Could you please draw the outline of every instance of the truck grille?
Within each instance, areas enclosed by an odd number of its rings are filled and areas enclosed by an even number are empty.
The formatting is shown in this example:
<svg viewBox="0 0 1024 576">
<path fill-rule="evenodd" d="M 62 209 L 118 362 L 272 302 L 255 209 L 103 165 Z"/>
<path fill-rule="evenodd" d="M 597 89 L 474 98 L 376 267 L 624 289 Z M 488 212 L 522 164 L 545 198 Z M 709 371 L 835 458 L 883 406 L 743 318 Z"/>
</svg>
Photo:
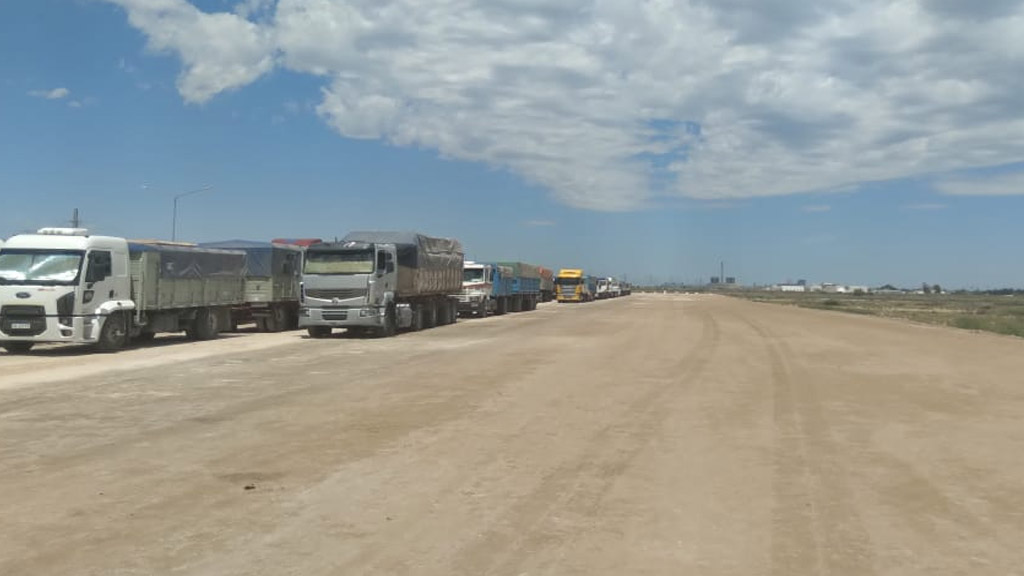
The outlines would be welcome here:
<svg viewBox="0 0 1024 576">
<path fill-rule="evenodd" d="M 305 289 L 306 297 L 331 300 L 332 299 L 348 299 L 365 296 L 367 292 L 367 288 L 352 288 L 348 289 Z"/>
<path fill-rule="evenodd" d="M 323 320 L 330 321 L 342 321 L 347 320 L 348 313 L 346 310 L 336 311 L 330 310 L 326 310 L 322 312 L 322 316 Z"/>
<path fill-rule="evenodd" d="M 14 305 L 0 307 L 0 329 L 6 334 L 12 336 L 35 336 L 43 333 L 46 329 L 45 309 L 41 306 Z"/>
</svg>

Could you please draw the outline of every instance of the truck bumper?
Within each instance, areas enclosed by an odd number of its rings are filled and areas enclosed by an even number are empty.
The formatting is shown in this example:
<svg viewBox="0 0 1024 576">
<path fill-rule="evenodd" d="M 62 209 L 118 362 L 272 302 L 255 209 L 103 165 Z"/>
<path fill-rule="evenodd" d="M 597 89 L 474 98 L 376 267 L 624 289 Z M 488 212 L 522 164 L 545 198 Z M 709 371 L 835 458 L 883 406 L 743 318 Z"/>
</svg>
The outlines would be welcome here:
<svg viewBox="0 0 1024 576">
<path fill-rule="evenodd" d="M 458 312 L 461 314 L 478 314 L 482 312 L 487 304 L 487 300 L 473 300 L 461 301 L 458 302 Z"/>
<path fill-rule="evenodd" d="M 94 343 L 98 340 L 103 317 L 97 316 L 77 316 L 71 318 L 72 322 L 70 326 L 60 324 L 57 316 L 36 316 L 29 318 L 4 318 L 0 325 L 0 341 L 14 341 L 40 343 L 59 343 L 82 344 Z"/>
<path fill-rule="evenodd" d="M 376 307 L 342 308 L 322 308 L 302 307 L 299 313 L 299 328 L 323 326 L 335 328 L 360 327 L 378 327 L 383 325 L 385 309 Z"/>
</svg>

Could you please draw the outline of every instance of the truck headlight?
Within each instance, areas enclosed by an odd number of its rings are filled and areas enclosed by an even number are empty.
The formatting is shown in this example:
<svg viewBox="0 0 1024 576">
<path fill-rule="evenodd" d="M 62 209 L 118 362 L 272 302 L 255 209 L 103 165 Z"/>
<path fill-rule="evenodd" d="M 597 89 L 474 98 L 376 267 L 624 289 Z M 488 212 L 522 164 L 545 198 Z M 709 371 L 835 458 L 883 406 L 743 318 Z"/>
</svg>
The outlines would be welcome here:
<svg viewBox="0 0 1024 576">
<path fill-rule="evenodd" d="M 75 292 L 69 292 L 58 299 L 56 305 L 59 323 L 66 326 L 69 326 L 73 324 L 72 318 L 74 306 Z"/>
</svg>

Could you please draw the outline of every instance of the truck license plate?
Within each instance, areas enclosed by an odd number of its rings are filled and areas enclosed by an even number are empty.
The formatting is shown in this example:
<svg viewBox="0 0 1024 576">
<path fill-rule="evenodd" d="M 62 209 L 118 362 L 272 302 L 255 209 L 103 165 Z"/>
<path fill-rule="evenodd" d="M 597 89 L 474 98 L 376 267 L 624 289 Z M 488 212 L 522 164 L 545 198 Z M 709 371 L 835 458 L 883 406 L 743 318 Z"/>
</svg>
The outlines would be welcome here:
<svg viewBox="0 0 1024 576">
<path fill-rule="evenodd" d="M 12 322 L 10 325 L 11 329 L 22 330 L 28 330 L 32 328 L 31 323 L 21 322 Z"/>
</svg>

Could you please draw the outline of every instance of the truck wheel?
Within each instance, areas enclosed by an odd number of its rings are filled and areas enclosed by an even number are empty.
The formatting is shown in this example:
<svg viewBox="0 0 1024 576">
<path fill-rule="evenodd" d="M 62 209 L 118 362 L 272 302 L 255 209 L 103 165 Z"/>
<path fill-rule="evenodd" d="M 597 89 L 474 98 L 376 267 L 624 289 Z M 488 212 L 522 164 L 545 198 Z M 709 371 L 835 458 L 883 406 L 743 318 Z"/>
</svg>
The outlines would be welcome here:
<svg viewBox="0 0 1024 576">
<path fill-rule="evenodd" d="M 414 306 L 412 309 L 412 321 L 410 327 L 410 331 L 419 331 L 423 329 L 424 325 L 423 316 L 424 318 L 424 310 L 418 306 Z"/>
<path fill-rule="evenodd" d="M 15 354 L 20 354 L 29 352 L 35 344 L 33 342 L 17 341 L 11 341 L 0 344 L 8 353 Z"/>
<path fill-rule="evenodd" d="M 451 302 L 448 307 L 449 309 L 449 324 L 456 324 L 458 320 L 458 314 L 457 303 Z"/>
<path fill-rule="evenodd" d="M 487 318 L 490 313 L 489 306 L 490 308 L 490 300 L 485 300 L 481 302 L 481 307 L 478 316 L 481 318 Z"/>
<path fill-rule="evenodd" d="M 269 318 L 268 329 L 269 332 L 279 332 L 287 329 L 289 320 L 287 310 L 282 306 L 274 306 L 271 311 L 271 317 Z"/>
<path fill-rule="evenodd" d="M 216 313 L 212 310 L 208 308 L 201 308 L 197 313 L 194 322 L 194 326 L 190 337 L 195 340 L 210 340 L 216 338 L 219 332 L 218 319 Z"/>
<path fill-rule="evenodd" d="M 127 336 L 126 321 L 123 314 L 110 314 L 106 318 L 101 329 L 100 335 L 96 345 L 99 350 L 105 352 L 114 352 L 124 347 L 127 342 Z"/>
<path fill-rule="evenodd" d="M 312 326 L 307 328 L 307 332 L 309 337 L 317 339 L 326 338 L 330 336 L 332 332 L 332 328 L 328 326 Z"/>
<path fill-rule="evenodd" d="M 376 329 L 375 333 L 376 337 L 385 338 L 393 337 L 397 332 L 397 322 L 396 311 L 393 306 L 389 306 L 385 312 L 384 321 L 382 326 Z M 414 312 L 414 322 L 415 320 L 415 310 Z"/>
<path fill-rule="evenodd" d="M 496 312 L 495 310 L 496 315 L 502 315 L 506 313 L 508 308 L 507 303 L 507 298 L 503 297 L 497 298 Z"/>
<path fill-rule="evenodd" d="M 433 328 L 438 325 L 438 306 L 432 302 L 427 304 L 424 310 L 424 317 L 423 328 L 428 329 Z"/>
</svg>

